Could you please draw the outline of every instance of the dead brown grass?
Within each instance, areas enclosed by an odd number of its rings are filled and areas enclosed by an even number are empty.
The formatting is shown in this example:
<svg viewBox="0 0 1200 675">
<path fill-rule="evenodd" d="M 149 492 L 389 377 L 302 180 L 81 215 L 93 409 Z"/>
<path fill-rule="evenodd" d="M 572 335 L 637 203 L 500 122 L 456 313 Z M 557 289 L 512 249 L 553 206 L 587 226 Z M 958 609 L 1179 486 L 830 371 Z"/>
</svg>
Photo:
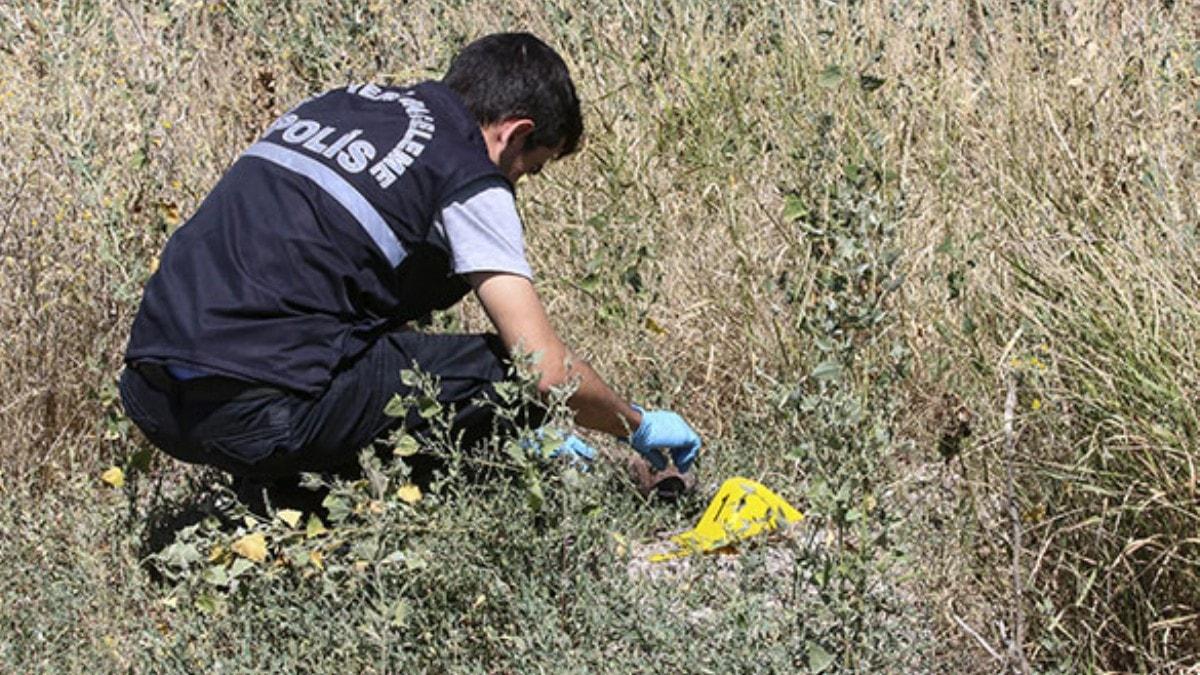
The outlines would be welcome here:
<svg viewBox="0 0 1200 675">
<path fill-rule="evenodd" d="M 541 34 L 566 54 L 586 98 L 588 141 L 582 154 L 526 186 L 523 202 L 540 289 L 561 331 L 633 398 L 672 404 L 715 439 L 769 415 L 815 358 L 795 330 L 798 306 L 785 300 L 788 289 L 803 291 L 808 264 L 804 234 L 782 217 L 784 196 L 820 172 L 866 157 L 895 177 L 906 200 L 902 224 L 907 280 L 896 308 L 916 359 L 909 412 L 896 422 L 929 451 L 913 457 L 913 498 L 979 534 L 956 533 L 940 583 L 971 630 L 954 636 L 989 664 L 986 644 L 1004 657 L 1013 628 L 991 610 L 1017 603 L 1030 640 L 1018 649 L 1035 663 L 1089 663 L 1131 669 L 1181 666 L 1198 643 L 1194 527 L 1200 516 L 1195 493 L 1198 284 L 1196 238 L 1200 124 L 1200 17 L 1188 3 L 1150 2 L 781 3 L 595 3 L 582 8 L 528 0 L 500 6 L 298 1 L 279 8 L 204 0 L 193 3 L 15 3 L 0 9 L 0 134 L 7 159 L 0 166 L 0 459 L 0 482 L 55 479 L 123 453 L 121 432 L 102 426 L 115 405 L 111 387 L 138 294 L 162 243 L 256 131 L 306 94 L 351 80 L 433 78 L 465 38 L 516 26 Z M 1005 381 L 1022 382 L 1017 497 L 1028 535 L 1016 561 L 1029 592 L 1015 600 L 1006 581 L 1012 543 L 990 528 L 1006 521 L 999 444 Z M 929 477 L 940 428 L 934 408 L 949 399 L 969 411 L 974 429 L 962 463 Z M 878 92 L 865 93 L 860 74 L 884 79 Z M 459 316 L 465 326 L 483 325 L 469 308 Z"/>
</svg>

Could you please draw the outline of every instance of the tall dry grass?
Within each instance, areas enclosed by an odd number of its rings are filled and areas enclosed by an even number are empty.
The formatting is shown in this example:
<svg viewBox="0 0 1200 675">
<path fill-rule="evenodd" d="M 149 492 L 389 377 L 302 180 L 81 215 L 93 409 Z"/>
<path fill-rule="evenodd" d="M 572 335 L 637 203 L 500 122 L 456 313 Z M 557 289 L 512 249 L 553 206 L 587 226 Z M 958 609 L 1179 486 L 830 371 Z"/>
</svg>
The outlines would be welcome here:
<svg viewBox="0 0 1200 675">
<path fill-rule="evenodd" d="M 1027 623 L 1033 637 L 1023 647 L 1036 664 L 1074 659 L 1119 669 L 1176 668 L 1194 663 L 1200 624 L 1195 529 L 1200 512 L 1195 489 L 1196 427 L 1197 193 L 1200 162 L 1200 51 L 1196 8 L 1159 3 L 980 5 L 978 12 L 965 11 L 953 64 L 915 100 L 905 170 L 918 201 L 910 236 L 930 283 L 913 312 L 915 332 L 926 346 L 929 387 L 967 401 L 982 432 L 972 463 L 986 476 L 979 516 L 986 522 L 1007 523 L 1008 505 L 1000 467 L 1012 462 L 1017 479 L 1016 506 L 1025 545 L 1014 554 L 1012 536 L 993 534 L 1004 550 L 989 553 L 996 566 L 1018 572 L 999 598 L 1015 610 L 1004 629 L 983 629 L 995 647 L 1011 639 L 1014 621 Z M 1005 458 L 1001 423 L 1008 384 L 1019 387 L 1014 458 Z M 1023 597 L 1014 600 L 1012 582 L 1023 586 Z"/>
<path fill-rule="evenodd" d="M 784 216 L 785 198 L 850 165 L 870 164 L 891 177 L 904 202 L 900 223 L 907 280 L 892 307 L 915 361 L 906 408 L 894 422 L 925 449 L 902 463 L 919 478 L 945 433 L 944 413 L 965 416 L 973 430 L 942 477 L 949 493 L 910 479 L 910 498 L 954 515 L 941 596 L 949 636 L 982 660 L 1139 669 L 1180 666 L 1198 650 L 1195 461 L 1197 167 L 1200 162 L 1200 17 L 1189 3 L 962 2 L 758 3 L 641 2 L 571 5 L 525 0 L 511 4 L 296 2 L 14 3 L 0 7 L 0 132 L 7 160 L 0 164 L 0 429 L 0 485 L 31 481 L 46 487 L 126 452 L 111 386 L 138 294 L 168 233 L 188 216 L 233 157 L 273 118 L 312 92 L 354 80 L 436 78 L 458 45 L 492 29 L 525 28 L 541 35 L 565 53 L 584 95 L 589 137 L 583 153 L 526 185 L 522 199 L 539 287 L 561 331 L 632 397 L 681 409 L 712 439 L 771 437 L 781 403 L 821 358 L 799 331 L 812 263 L 807 235 Z M 1010 382 L 1019 387 L 1014 458 L 1004 455 L 1004 400 Z M 782 473 L 785 460 L 746 448 L 745 465 Z M 1009 497 L 1015 497 L 1023 544 L 1016 552 L 1009 531 Z M 479 314 L 467 308 L 446 325 L 482 327 Z M 1009 464 L 1018 479 L 1014 496 L 998 478 Z"/>
</svg>

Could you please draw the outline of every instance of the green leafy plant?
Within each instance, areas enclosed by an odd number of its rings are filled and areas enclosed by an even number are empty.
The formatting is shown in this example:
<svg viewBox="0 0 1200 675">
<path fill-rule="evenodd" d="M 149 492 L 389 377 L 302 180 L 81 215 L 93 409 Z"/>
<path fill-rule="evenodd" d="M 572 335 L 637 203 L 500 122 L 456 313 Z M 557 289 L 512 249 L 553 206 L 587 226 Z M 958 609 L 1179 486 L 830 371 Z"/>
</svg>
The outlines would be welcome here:
<svg viewBox="0 0 1200 675">
<path fill-rule="evenodd" d="M 808 665 L 816 673 L 837 665 L 852 672 L 876 667 L 907 640 L 905 630 L 890 626 L 890 617 L 904 610 L 894 579 L 906 550 L 898 541 L 904 531 L 884 489 L 896 474 L 891 458 L 906 441 L 896 433 L 895 420 L 910 361 L 906 345 L 891 335 L 894 321 L 893 295 L 902 282 L 897 222 L 903 204 L 889 176 L 870 163 L 850 164 L 827 180 L 818 161 L 810 189 L 788 195 L 783 215 L 799 230 L 811 261 L 812 279 L 803 292 L 785 289 L 791 301 L 800 305 L 795 328 L 810 347 L 811 367 L 789 394 L 782 411 L 799 431 L 792 453 L 798 472 L 807 479 L 808 521 L 814 538 L 805 549 L 804 581 L 821 600 L 819 613 L 798 628 L 807 640 Z"/>
</svg>

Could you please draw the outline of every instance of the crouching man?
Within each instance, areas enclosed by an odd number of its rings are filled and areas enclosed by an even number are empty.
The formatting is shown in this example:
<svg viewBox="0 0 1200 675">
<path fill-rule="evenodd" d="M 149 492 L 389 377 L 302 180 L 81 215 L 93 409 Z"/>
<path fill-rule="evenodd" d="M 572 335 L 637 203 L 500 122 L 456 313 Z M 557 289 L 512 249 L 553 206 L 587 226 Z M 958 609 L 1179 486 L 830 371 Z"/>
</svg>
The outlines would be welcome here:
<svg viewBox="0 0 1200 675">
<path fill-rule="evenodd" d="M 473 42 L 457 54 L 443 80 L 398 87 L 365 84 L 336 89 L 307 100 L 278 120 L 234 162 L 188 222 L 170 236 L 133 324 L 119 389 L 128 415 L 155 445 L 179 460 L 218 467 L 236 476 L 267 480 L 293 477 L 304 471 L 336 471 L 356 462 L 358 450 L 402 425 L 419 438 L 420 417 L 392 418 L 383 412 L 392 395 L 408 393 L 398 373 L 415 365 L 440 379 L 442 402 L 452 407 L 465 446 L 476 443 L 493 429 L 488 407 L 472 405 L 507 376 L 507 358 L 515 348 L 543 354 L 537 364 L 540 391 L 574 380 L 579 387 L 569 401 L 578 425 L 624 438 L 653 464 L 687 470 L 700 450 L 700 438 L 680 416 L 668 411 L 643 411 L 618 396 L 583 359 L 573 355 L 553 330 L 531 281 L 513 189 L 518 179 L 576 151 L 583 130 L 579 102 L 565 64 L 551 48 L 529 34 L 495 34 Z M 488 335 L 432 335 L 405 330 L 412 321 L 456 303 L 473 290 L 497 330 Z M 567 448 L 586 457 L 591 449 L 574 437 Z"/>
</svg>

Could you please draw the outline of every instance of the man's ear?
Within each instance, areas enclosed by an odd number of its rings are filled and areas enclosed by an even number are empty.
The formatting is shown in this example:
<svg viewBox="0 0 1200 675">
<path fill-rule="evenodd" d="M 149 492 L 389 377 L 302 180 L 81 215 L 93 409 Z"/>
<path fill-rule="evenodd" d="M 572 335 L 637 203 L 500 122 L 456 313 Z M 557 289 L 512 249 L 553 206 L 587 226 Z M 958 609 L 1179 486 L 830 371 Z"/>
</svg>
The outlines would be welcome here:
<svg viewBox="0 0 1200 675">
<path fill-rule="evenodd" d="M 532 119 L 519 117 L 513 117 L 481 127 L 489 157 L 494 164 L 506 171 L 526 149 L 525 142 L 534 129 L 534 123 Z"/>
<path fill-rule="evenodd" d="M 532 119 L 526 118 L 509 118 L 499 123 L 500 125 L 499 133 L 501 143 L 507 148 L 514 148 L 519 152 L 524 150 L 524 144 L 525 140 L 532 132 L 534 128 L 534 123 Z"/>
</svg>

